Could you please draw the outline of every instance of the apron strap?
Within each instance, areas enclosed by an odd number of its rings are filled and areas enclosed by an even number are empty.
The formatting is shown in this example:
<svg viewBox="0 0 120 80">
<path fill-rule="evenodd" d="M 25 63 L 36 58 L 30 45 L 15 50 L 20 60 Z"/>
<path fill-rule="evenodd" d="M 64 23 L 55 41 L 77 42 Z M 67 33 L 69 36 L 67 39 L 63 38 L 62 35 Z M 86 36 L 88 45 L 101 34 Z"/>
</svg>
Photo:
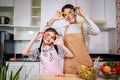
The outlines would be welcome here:
<svg viewBox="0 0 120 80">
<path fill-rule="evenodd" d="M 84 36 L 84 30 L 83 23 L 81 23 L 81 30 Z"/>
<path fill-rule="evenodd" d="M 68 29 L 68 25 L 67 25 L 64 32 L 64 37 Z"/>
<path fill-rule="evenodd" d="M 79 25 L 81 25 L 80 29 L 81 27 L 81 32 L 83 35 L 84 43 L 85 45 L 85 41 L 84 32 L 84 28 L 83 23 L 79 23 Z"/>
<path fill-rule="evenodd" d="M 82 22 L 78 24 L 81 24 L 81 29 L 84 36 L 83 35 L 84 38 L 84 42 L 85 40 L 84 29 L 84 25 L 83 24 L 85 23 Z M 89 51 L 90 39 L 90 35 L 87 35 L 88 42 L 87 42 L 88 44 L 87 47 Z M 86 45 L 86 42 L 85 43 Z"/>
</svg>

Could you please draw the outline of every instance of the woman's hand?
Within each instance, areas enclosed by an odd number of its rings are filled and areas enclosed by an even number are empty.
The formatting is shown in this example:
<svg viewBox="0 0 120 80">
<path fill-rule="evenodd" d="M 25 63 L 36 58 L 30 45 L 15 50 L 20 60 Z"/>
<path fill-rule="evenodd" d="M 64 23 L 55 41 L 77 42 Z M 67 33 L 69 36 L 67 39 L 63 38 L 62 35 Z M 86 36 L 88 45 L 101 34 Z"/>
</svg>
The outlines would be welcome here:
<svg viewBox="0 0 120 80">
<path fill-rule="evenodd" d="M 62 12 L 58 11 L 56 11 L 56 12 L 52 18 L 55 20 L 60 20 L 65 18 L 62 16 Z"/>
<path fill-rule="evenodd" d="M 81 7 L 78 6 L 74 8 L 77 10 L 77 15 L 82 16 L 84 19 L 86 16 Z"/>
<path fill-rule="evenodd" d="M 56 11 L 56 12 L 47 24 L 47 25 L 51 26 L 55 21 L 60 20 L 65 18 L 62 16 L 62 12 L 58 11 Z"/>
</svg>

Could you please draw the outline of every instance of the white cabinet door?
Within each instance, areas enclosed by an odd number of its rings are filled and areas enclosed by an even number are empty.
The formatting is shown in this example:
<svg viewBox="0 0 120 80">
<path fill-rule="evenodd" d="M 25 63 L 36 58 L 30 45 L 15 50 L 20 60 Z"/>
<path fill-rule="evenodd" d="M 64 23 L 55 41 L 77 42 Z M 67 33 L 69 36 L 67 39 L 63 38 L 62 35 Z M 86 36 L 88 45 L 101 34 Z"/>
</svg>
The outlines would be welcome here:
<svg viewBox="0 0 120 80">
<path fill-rule="evenodd" d="M 0 0 L 0 6 L 7 7 L 13 7 L 14 5 L 14 0 Z"/>
<path fill-rule="evenodd" d="M 17 26 L 30 26 L 31 22 L 31 0 L 15 0 L 14 13 L 14 22 L 13 20 L 14 24 L 12 25 Z"/>
<path fill-rule="evenodd" d="M 40 68 L 39 70 L 40 66 L 40 63 L 38 62 L 7 62 L 5 63 L 10 65 L 9 66 L 7 73 L 7 80 L 9 80 L 9 79 L 11 72 L 12 71 L 13 71 L 13 75 L 17 72 L 20 67 L 23 66 L 22 70 L 21 71 L 19 76 L 19 80 L 30 80 L 31 76 L 36 74 L 37 76 L 40 72 Z"/>
<path fill-rule="evenodd" d="M 91 18 L 94 20 L 105 20 L 105 11 L 104 0 L 92 0 L 91 5 Z"/>
<path fill-rule="evenodd" d="M 105 11 L 106 15 L 106 19 L 107 23 L 105 27 L 110 28 L 116 28 L 116 0 L 105 0 L 105 9 L 106 13 Z"/>
</svg>

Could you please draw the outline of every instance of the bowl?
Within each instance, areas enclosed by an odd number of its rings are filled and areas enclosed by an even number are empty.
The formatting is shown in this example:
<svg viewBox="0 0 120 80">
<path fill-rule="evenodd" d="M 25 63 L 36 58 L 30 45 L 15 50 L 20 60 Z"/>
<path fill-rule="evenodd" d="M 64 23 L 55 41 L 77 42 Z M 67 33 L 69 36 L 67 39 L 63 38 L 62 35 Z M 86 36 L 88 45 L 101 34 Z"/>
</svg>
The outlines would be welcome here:
<svg viewBox="0 0 120 80">
<path fill-rule="evenodd" d="M 106 79 L 109 79 L 118 80 L 119 76 L 120 76 L 120 72 L 105 72 L 101 71 L 103 75 Z"/>
<path fill-rule="evenodd" d="M 88 66 L 84 65 L 80 65 L 79 67 L 78 65 L 78 71 L 80 78 L 87 80 L 96 80 L 98 76 L 97 71 L 98 71 L 97 68 L 95 68 Z"/>
</svg>

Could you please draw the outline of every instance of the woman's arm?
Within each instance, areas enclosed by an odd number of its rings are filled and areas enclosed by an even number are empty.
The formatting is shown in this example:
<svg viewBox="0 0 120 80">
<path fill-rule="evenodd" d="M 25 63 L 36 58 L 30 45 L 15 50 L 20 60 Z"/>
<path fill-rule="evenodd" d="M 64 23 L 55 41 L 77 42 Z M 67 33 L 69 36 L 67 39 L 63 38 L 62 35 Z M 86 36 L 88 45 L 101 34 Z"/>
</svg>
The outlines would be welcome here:
<svg viewBox="0 0 120 80">
<path fill-rule="evenodd" d="M 55 44 L 59 45 L 64 51 L 65 52 L 65 56 L 68 57 L 73 57 L 73 53 L 64 45 L 62 41 L 62 37 L 60 36 L 58 36 L 54 43 Z"/>
<path fill-rule="evenodd" d="M 27 44 L 23 50 L 22 54 L 28 56 L 32 56 L 33 54 L 31 50 L 30 50 L 35 41 L 41 36 L 41 34 L 40 36 L 41 32 L 38 32 L 32 40 L 31 38 L 31 41 Z"/>
<path fill-rule="evenodd" d="M 89 27 L 88 28 L 89 31 L 88 32 L 93 35 L 96 35 L 100 33 L 100 29 L 98 27 L 92 20 L 87 17 L 85 19 Z"/>
<path fill-rule="evenodd" d="M 90 34 L 94 35 L 98 35 L 96 34 L 100 33 L 100 30 L 96 24 L 90 19 L 89 19 L 83 11 L 81 7 L 74 7 L 78 9 L 78 14 L 76 14 L 84 18 L 87 23 L 89 27 L 89 30 Z"/>
</svg>

